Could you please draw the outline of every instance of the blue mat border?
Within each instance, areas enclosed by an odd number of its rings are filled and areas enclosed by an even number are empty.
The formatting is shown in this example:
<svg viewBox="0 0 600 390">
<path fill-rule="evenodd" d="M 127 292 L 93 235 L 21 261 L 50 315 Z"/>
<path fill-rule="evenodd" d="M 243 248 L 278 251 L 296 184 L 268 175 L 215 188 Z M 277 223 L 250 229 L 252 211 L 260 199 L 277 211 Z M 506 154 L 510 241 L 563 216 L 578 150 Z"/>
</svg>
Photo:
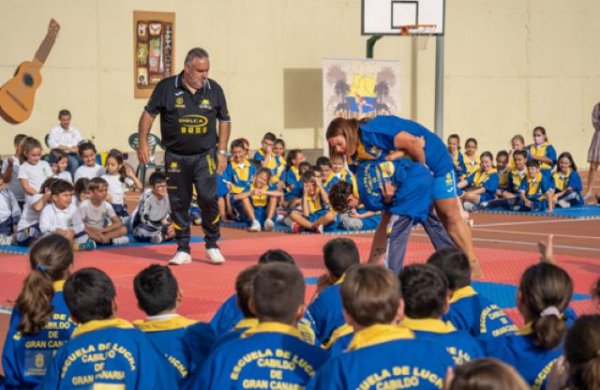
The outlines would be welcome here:
<svg viewBox="0 0 600 390">
<path fill-rule="evenodd" d="M 160 244 L 153 244 L 149 242 L 141 242 L 135 241 L 131 235 L 127 235 L 130 239 L 130 243 L 126 245 L 98 245 L 96 249 L 97 250 L 121 249 L 128 248 L 146 247 L 158 245 L 167 245 L 176 244 L 175 240 L 165 241 Z M 29 253 L 29 247 L 24 247 L 16 245 L 11 245 L 7 246 L 0 246 L 0 253 L 11 254 L 24 254 L 24 255 Z M 192 236 L 189 243 L 200 243 L 204 242 L 204 237 Z"/>
</svg>

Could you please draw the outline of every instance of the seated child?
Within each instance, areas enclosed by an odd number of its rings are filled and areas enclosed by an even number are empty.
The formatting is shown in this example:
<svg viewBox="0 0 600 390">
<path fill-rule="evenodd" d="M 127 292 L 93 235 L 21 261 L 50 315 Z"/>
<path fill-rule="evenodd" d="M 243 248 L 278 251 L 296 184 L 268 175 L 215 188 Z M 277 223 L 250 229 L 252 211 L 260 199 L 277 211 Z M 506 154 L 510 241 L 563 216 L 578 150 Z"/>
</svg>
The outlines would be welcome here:
<svg viewBox="0 0 600 390">
<path fill-rule="evenodd" d="M 85 231 L 92 240 L 100 244 L 106 244 L 123 245 L 129 242 L 127 235 L 127 229 L 122 222 L 113 209 L 111 204 L 106 201 L 108 188 L 108 182 L 99 176 L 90 180 L 89 186 L 90 194 L 90 198 L 82 202 L 79 206 L 79 213 L 85 227 Z"/>
<path fill-rule="evenodd" d="M 108 184 L 108 192 L 107 201 L 110 203 L 116 214 L 121 220 L 124 225 L 128 225 L 129 217 L 126 204 L 124 199 L 125 191 L 130 188 L 141 191 L 144 187 L 135 174 L 132 168 L 128 165 L 124 164 L 123 154 L 119 150 L 111 149 L 107 155 L 105 165 L 106 173 L 101 176 Z"/>
<path fill-rule="evenodd" d="M 482 358 L 467 363 L 454 369 L 453 372 L 446 377 L 446 386 L 444 390 L 494 389 L 529 390 L 531 389 L 519 374 L 510 366 L 502 362 L 492 358 Z"/>
<path fill-rule="evenodd" d="M 17 200 L 22 209 L 25 201 L 25 194 L 18 177 L 19 173 L 20 162 L 19 157 L 21 154 L 22 145 L 27 136 L 23 134 L 17 134 L 13 140 L 15 150 L 15 154 L 4 159 L 1 166 L 1 174 L 4 181 Z"/>
<path fill-rule="evenodd" d="M 132 229 L 134 238 L 138 241 L 145 242 L 149 241 L 156 244 L 172 239 L 176 235 L 170 219 L 170 210 L 169 199 L 167 195 L 167 179 L 164 173 L 156 171 L 150 175 L 149 182 L 151 188 L 143 193 L 137 206 L 132 215 Z"/>
<path fill-rule="evenodd" d="M 240 324 L 244 318 L 244 314 L 240 307 L 240 298 L 238 298 L 237 294 L 234 294 L 226 300 L 217 311 L 211 320 L 210 324 L 218 337 L 228 333 Z M 272 249 L 274 250 L 269 250 L 261 255 L 258 261 L 258 265 L 280 262 L 287 263 L 295 265 L 295 261 L 291 255 L 285 251 L 280 249 Z"/>
<path fill-rule="evenodd" d="M 328 193 L 333 185 L 340 181 L 336 174 L 332 170 L 332 165 L 330 160 L 327 156 L 322 156 L 317 159 L 316 164 L 321 170 L 322 179 L 323 187 Z"/>
<path fill-rule="evenodd" d="M 555 192 L 552 199 L 555 204 L 562 208 L 577 207 L 582 206 L 584 203 L 582 192 L 583 187 L 581 179 L 572 156 L 569 152 L 563 152 L 558 159 L 558 170 L 552 175 Z"/>
<path fill-rule="evenodd" d="M 285 221 L 292 229 L 292 233 L 299 233 L 303 230 L 311 231 L 319 233 L 326 231 L 334 230 L 337 226 L 337 216 L 335 211 L 329 209 L 329 198 L 327 192 L 324 190 L 320 181 L 316 180 L 314 171 L 310 170 L 302 174 L 303 193 L 302 200 L 302 210 L 292 210 Z"/>
<path fill-rule="evenodd" d="M 209 325 L 203 323 L 204 329 L 209 331 L 204 339 L 204 344 L 197 343 L 194 350 L 187 350 L 184 340 L 184 335 L 188 327 L 197 322 L 176 313 L 182 299 L 182 294 L 179 289 L 177 281 L 168 267 L 154 264 L 139 272 L 134 279 L 134 290 L 139 306 L 147 316 L 145 320 L 134 321 L 134 326 L 144 332 L 154 347 L 166 357 L 166 361 L 173 366 L 173 373 L 177 373 L 175 380 L 181 385 L 190 372 L 191 366 L 191 355 L 200 355 L 205 359 L 214 341 L 212 331 Z"/>
<path fill-rule="evenodd" d="M 300 163 L 305 162 L 305 157 L 303 153 L 300 149 L 293 149 L 288 152 L 286 160 L 286 170 L 283 180 L 284 178 L 285 191 L 290 192 L 295 184 L 301 181 L 301 174 L 299 167 Z"/>
<path fill-rule="evenodd" d="M 331 169 L 333 173 L 337 178 L 340 181 L 346 182 L 353 183 L 354 176 L 350 170 L 348 170 L 346 163 L 342 154 L 338 153 L 335 153 L 330 156 L 331 165 L 332 163 Z"/>
<path fill-rule="evenodd" d="M 497 207 L 512 208 L 520 202 L 519 189 L 523 180 L 527 174 L 527 170 L 526 166 L 527 160 L 527 152 L 523 150 L 516 150 L 512 155 L 512 161 L 513 167 L 509 169 L 508 176 L 508 183 L 506 188 L 497 190 L 498 199 L 494 199 L 489 201 L 484 201 L 480 203 L 480 208 L 492 208 Z"/>
<path fill-rule="evenodd" d="M 22 214 L 20 218 L 17 226 L 16 241 L 18 245 L 26 247 L 42 236 L 39 225 L 40 214 L 43 209 L 51 200 L 51 193 L 50 189 L 54 183 L 61 179 L 49 178 L 41 186 L 40 193 L 32 196 L 28 197 L 25 203 Z"/>
<path fill-rule="evenodd" d="M 316 337 L 317 345 L 326 345 L 335 331 L 345 324 L 341 297 L 339 292 L 346 273 L 351 267 L 360 264 L 360 256 L 356 244 L 351 240 L 347 238 L 336 238 L 327 242 L 323 248 L 323 257 L 327 273 L 321 277 L 316 295 L 306 310 L 305 317 L 313 329 Z"/>
<path fill-rule="evenodd" d="M 338 212 L 340 222 L 338 228 L 349 230 L 376 230 L 381 221 L 381 212 L 368 211 L 360 201 L 360 197 L 357 191 L 351 183 L 343 182 L 339 182 L 334 185 L 336 188 L 335 192 L 343 202 L 338 206 L 335 199 L 330 196 L 331 207 Z M 355 202 L 348 202 L 350 198 L 358 200 Z M 338 211 L 336 207 L 340 209 Z"/>
<path fill-rule="evenodd" d="M 398 275 L 401 271 L 408 241 L 413 225 L 418 222 L 423 225 L 435 248 L 440 249 L 454 245 L 440 221 L 431 211 L 431 206 L 433 199 L 433 178 L 428 168 L 421 164 L 404 158 L 393 161 L 379 162 L 364 162 L 358 165 L 356 173 L 356 182 L 358 186 L 358 192 L 366 210 L 373 211 L 385 211 L 392 215 L 392 219 L 388 228 L 388 238 L 389 248 L 387 252 L 387 266 Z M 359 201 L 353 194 L 349 194 L 347 187 L 341 183 L 336 183 L 330 192 L 332 208 L 338 212 L 357 205 Z"/>
<path fill-rule="evenodd" d="M 221 344 L 212 352 L 199 375 L 191 378 L 188 388 L 204 388 L 213 389 L 251 387 L 261 387 L 266 383 L 272 388 L 303 388 L 327 358 L 326 352 L 317 347 L 305 343 L 295 325 L 303 317 L 305 286 L 303 275 L 295 265 L 281 263 L 261 265 L 254 279 L 252 298 L 250 305 L 258 317 L 259 324 L 243 333 L 241 337 Z M 271 361 L 284 369 L 276 369 L 272 364 L 262 364 L 266 361 Z M 260 356 L 264 359 L 247 359 L 252 355 Z"/>
<path fill-rule="evenodd" d="M 73 184 L 59 179 L 53 183 L 50 188 L 51 196 L 51 202 L 45 205 L 40 215 L 39 223 L 39 227 L 42 234 L 56 233 L 66 238 L 71 241 L 74 249 L 79 250 L 95 250 L 96 244 L 87 234 L 79 211 L 73 202 Z"/>
<path fill-rule="evenodd" d="M 509 155 L 506 150 L 502 150 L 497 153 L 496 158 L 496 168 L 499 180 L 498 184 L 498 188 L 496 192 L 496 197 L 501 197 L 502 192 L 508 189 L 509 182 L 509 178 L 510 170 L 508 166 Z"/>
<path fill-rule="evenodd" d="M 86 178 L 81 178 L 75 182 L 74 189 L 74 195 L 77 207 L 85 200 L 90 198 L 90 191 L 89 189 L 90 179 Z"/>
<path fill-rule="evenodd" d="M 58 350 L 39 389 L 105 388 L 170 389 L 178 388 L 166 359 L 155 349 L 144 333 L 136 329 L 128 322 L 115 316 L 116 307 L 116 297 L 115 286 L 107 274 L 97 268 L 84 268 L 76 272 L 68 278 L 64 286 L 64 297 L 72 320 L 78 325 L 70 340 Z"/>
<path fill-rule="evenodd" d="M 509 152 L 509 168 L 512 169 L 515 167 L 514 160 L 514 155 L 516 151 L 524 151 L 526 160 L 528 159 L 528 152 L 525 144 L 525 140 L 523 136 L 518 134 L 511 138 L 511 148 Z"/>
<path fill-rule="evenodd" d="M 250 186 L 254 180 L 257 170 L 256 165 L 252 164 L 246 157 L 246 151 L 243 143 L 241 139 L 237 139 L 232 142 L 230 147 L 231 153 L 231 159 L 228 163 L 226 168 L 221 176 L 223 181 L 227 186 L 229 190 L 229 203 L 232 204 L 232 197 L 243 192 L 245 188 Z M 233 215 L 236 217 L 243 217 L 243 213 L 240 215 Z"/>
<path fill-rule="evenodd" d="M 252 183 L 243 188 L 242 192 L 233 195 L 233 207 L 250 225 L 247 231 L 254 232 L 258 232 L 262 230 L 264 225 L 264 231 L 272 231 L 275 225 L 273 219 L 279 198 L 283 196 L 282 192 L 277 190 L 277 185 L 270 185 L 271 170 L 263 167 L 256 174 Z"/>
<path fill-rule="evenodd" d="M 0 175 L 0 245 L 11 245 L 13 241 L 13 236 L 18 230 L 17 228 L 21 214 L 21 210 L 17 200 L 14 195 L 4 183 L 3 177 Z"/>
<path fill-rule="evenodd" d="M 105 168 L 97 164 L 96 159 L 97 152 L 94 144 L 90 141 L 86 141 L 79 144 L 78 149 L 80 158 L 84 163 L 75 170 L 74 180 L 75 182 L 79 179 L 83 177 L 90 179 L 104 175 L 106 173 Z"/>
<path fill-rule="evenodd" d="M 2 361 L 7 388 L 22 389 L 33 388 L 42 381 L 56 351 L 69 340 L 76 325 L 70 320 L 69 312 L 63 297 L 63 286 L 73 263 L 73 254 L 70 242 L 60 235 L 49 235 L 40 239 L 33 245 L 29 254 L 30 272 L 23 283 L 23 287 L 12 312 L 3 352 Z"/>
<path fill-rule="evenodd" d="M 348 271 L 340 289 L 345 318 L 355 331 L 347 351 L 331 358 L 326 364 L 321 367 L 308 385 L 306 389 L 331 389 L 402 388 L 441 389 L 447 368 L 453 366 L 452 359 L 442 346 L 429 340 L 416 338 L 413 332 L 396 324 L 403 317 L 403 303 L 398 278 L 390 271 L 380 266 L 371 264 L 354 267 Z"/>
<path fill-rule="evenodd" d="M 458 180 L 463 180 L 467 175 L 467 168 L 465 162 L 465 157 L 461 150 L 460 142 L 460 138 L 458 134 L 451 134 L 447 140 L 447 146 L 448 150 L 451 155 L 453 160 L 454 168 L 455 173 Z"/>
<path fill-rule="evenodd" d="M 478 143 L 475 138 L 468 138 L 465 143 L 464 161 L 465 161 L 467 172 L 466 177 L 474 173 L 480 169 L 480 157 L 477 151 Z"/>
<path fill-rule="evenodd" d="M 272 177 L 276 177 L 279 181 L 283 168 L 286 164 L 285 160 L 282 153 L 284 148 L 280 143 L 276 149 L 275 145 L 277 141 L 276 135 L 271 132 L 267 132 L 263 137 L 260 148 L 254 153 L 253 160 L 261 167 L 269 169 Z M 275 151 L 277 148 L 277 154 Z M 272 183 L 276 183 L 274 180 Z"/>
<path fill-rule="evenodd" d="M 414 264 L 404 268 L 400 276 L 402 292 L 405 305 L 404 310 L 405 316 L 401 324 L 414 332 L 417 338 L 427 339 L 442 344 L 452 356 L 456 365 L 460 365 L 483 356 L 481 349 L 476 340 L 466 331 L 458 330 L 451 324 L 443 321 L 442 317 L 448 310 L 448 282 L 442 271 L 432 265 L 422 264 Z"/>
<path fill-rule="evenodd" d="M 53 173 L 53 177 L 67 181 L 73 184 L 73 178 L 71 174 L 68 169 L 68 162 L 69 162 L 67 153 L 61 149 L 52 149 L 49 154 L 48 158 L 48 162 L 52 169 Z"/>
<path fill-rule="evenodd" d="M 573 293 L 573 283 L 568 273 L 558 266 L 547 263 L 541 263 L 530 266 L 524 273 L 521 278 L 517 295 L 517 308 L 524 318 L 525 326 L 515 335 L 509 335 L 484 342 L 484 350 L 487 356 L 499 359 L 514 367 L 530 386 L 537 388 L 544 388 L 551 368 L 558 357 L 562 355 L 563 351 L 562 343 L 567 330 L 567 326 L 565 313 Z"/>
<path fill-rule="evenodd" d="M 284 187 L 285 190 L 284 195 L 284 202 L 282 202 L 282 205 L 287 208 L 290 209 L 301 207 L 302 203 L 303 192 L 304 188 L 302 180 L 300 180 L 293 184 L 290 188 Z M 313 169 L 309 162 L 303 160 L 298 166 L 298 173 L 301 177 L 304 173 Z"/>
<path fill-rule="evenodd" d="M 25 195 L 26 199 L 38 193 L 43 182 L 48 178 L 52 176 L 52 171 L 50 165 L 45 161 L 41 159 L 42 151 L 41 143 L 36 139 L 32 137 L 27 137 L 22 142 L 20 146 L 20 153 L 19 158 L 22 162 L 19 167 L 18 178 Z"/>
<path fill-rule="evenodd" d="M 458 183 L 458 188 L 464 191 L 461 196 L 466 211 L 473 211 L 479 208 L 480 203 L 489 201 L 495 198 L 498 187 L 499 179 L 497 172 L 493 165 L 493 155 L 487 151 L 481 154 L 480 161 L 480 168 L 473 172 L 464 180 Z"/>
<path fill-rule="evenodd" d="M 552 170 L 556 164 L 557 161 L 556 156 L 557 156 L 556 151 L 552 145 L 548 141 L 545 128 L 541 126 L 534 127 L 533 133 L 534 143 L 529 145 L 527 148 L 529 155 L 529 160 L 534 160 L 539 162 L 540 170 L 544 176 L 551 176 Z"/>
<path fill-rule="evenodd" d="M 441 317 L 444 321 L 448 321 L 457 329 L 466 331 L 476 338 L 489 337 L 497 337 L 507 334 L 512 334 L 518 331 L 516 327 L 499 306 L 493 303 L 483 296 L 477 293 L 471 285 L 471 271 L 468 259 L 463 252 L 455 248 L 447 248 L 437 251 L 428 258 L 427 263 L 436 267 L 442 271 L 448 280 L 449 289 L 451 293 L 449 311 Z"/>
<path fill-rule="evenodd" d="M 576 320 L 572 327 L 568 332 L 564 344 L 564 351 L 565 363 L 563 367 L 557 367 L 559 372 L 566 368 L 567 374 L 566 383 L 559 383 L 561 389 L 597 389 L 600 385 L 600 376 L 598 351 L 600 351 L 600 314 L 586 315 Z"/>
<path fill-rule="evenodd" d="M 527 175 L 522 181 L 519 189 L 520 203 L 512 208 L 513 210 L 520 211 L 542 211 L 546 210 L 549 212 L 553 212 L 553 204 L 552 199 L 554 192 L 554 186 L 549 176 L 543 175 L 540 171 L 540 163 L 536 160 L 530 160 L 526 163 L 527 169 Z"/>
</svg>

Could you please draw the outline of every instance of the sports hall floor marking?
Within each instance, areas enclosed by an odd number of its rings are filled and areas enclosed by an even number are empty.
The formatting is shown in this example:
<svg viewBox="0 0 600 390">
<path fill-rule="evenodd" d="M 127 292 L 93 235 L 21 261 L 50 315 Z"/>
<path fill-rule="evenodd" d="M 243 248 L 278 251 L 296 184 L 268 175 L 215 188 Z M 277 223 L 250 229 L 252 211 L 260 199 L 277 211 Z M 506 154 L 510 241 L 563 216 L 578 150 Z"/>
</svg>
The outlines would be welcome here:
<svg viewBox="0 0 600 390">
<path fill-rule="evenodd" d="M 510 240 L 488 239 L 480 238 L 473 238 L 473 241 L 493 243 L 504 243 L 520 245 L 527 246 L 537 246 L 537 242 L 522 241 Z M 566 245 L 554 244 L 554 248 L 567 249 L 580 250 L 585 251 L 600 252 L 600 248 L 588 247 L 574 246 Z M 428 235 L 424 233 L 412 233 L 416 236 L 421 237 L 428 237 Z M 553 236 L 557 236 L 556 234 Z M 547 236 L 547 234 L 544 235 Z"/>
<path fill-rule="evenodd" d="M 490 229 L 477 229 L 477 231 L 481 232 L 500 233 L 509 234 L 528 235 L 547 236 L 551 234 L 555 237 L 573 238 L 580 239 L 589 239 L 591 240 L 600 238 L 595 236 L 587 236 L 571 235 L 556 233 L 552 233 L 530 232 L 517 231 Z"/>
<path fill-rule="evenodd" d="M 522 225 L 537 224 L 557 223 L 582 222 L 596 222 L 599 220 L 585 219 L 566 219 L 562 218 L 564 219 L 544 220 L 531 221 L 513 222 L 498 223 L 484 224 L 474 224 L 473 228 L 485 227 L 508 226 Z"/>
</svg>

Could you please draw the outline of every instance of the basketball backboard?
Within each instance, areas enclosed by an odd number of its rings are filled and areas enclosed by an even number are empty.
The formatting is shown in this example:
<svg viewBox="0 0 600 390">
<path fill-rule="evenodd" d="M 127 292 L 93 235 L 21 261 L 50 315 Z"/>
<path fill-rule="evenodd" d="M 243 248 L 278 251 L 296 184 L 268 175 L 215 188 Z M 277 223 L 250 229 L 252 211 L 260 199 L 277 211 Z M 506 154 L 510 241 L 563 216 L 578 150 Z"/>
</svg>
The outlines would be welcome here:
<svg viewBox="0 0 600 390">
<path fill-rule="evenodd" d="M 401 27 L 409 25 L 435 25 L 434 35 L 444 35 L 445 0 L 362 0 L 362 35 L 372 35 L 376 34 L 387 35 L 396 35 L 400 34 Z"/>
</svg>

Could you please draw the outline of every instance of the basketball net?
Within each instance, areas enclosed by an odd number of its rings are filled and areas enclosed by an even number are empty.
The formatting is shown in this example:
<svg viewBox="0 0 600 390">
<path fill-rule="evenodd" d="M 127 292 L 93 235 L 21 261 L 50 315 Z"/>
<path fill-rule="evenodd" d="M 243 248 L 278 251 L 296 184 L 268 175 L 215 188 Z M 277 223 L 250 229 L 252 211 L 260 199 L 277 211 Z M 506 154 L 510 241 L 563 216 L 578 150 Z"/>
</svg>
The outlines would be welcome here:
<svg viewBox="0 0 600 390">
<path fill-rule="evenodd" d="M 430 38 L 435 32 L 437 25 L 433 24 L 424 24 L 420 25 L 408 25 L 400 27 L 400 36 L 411 36 L 416 41 L 416 45 L 418 50 L 426 50 L 428 42 Z"/>
</svg>

